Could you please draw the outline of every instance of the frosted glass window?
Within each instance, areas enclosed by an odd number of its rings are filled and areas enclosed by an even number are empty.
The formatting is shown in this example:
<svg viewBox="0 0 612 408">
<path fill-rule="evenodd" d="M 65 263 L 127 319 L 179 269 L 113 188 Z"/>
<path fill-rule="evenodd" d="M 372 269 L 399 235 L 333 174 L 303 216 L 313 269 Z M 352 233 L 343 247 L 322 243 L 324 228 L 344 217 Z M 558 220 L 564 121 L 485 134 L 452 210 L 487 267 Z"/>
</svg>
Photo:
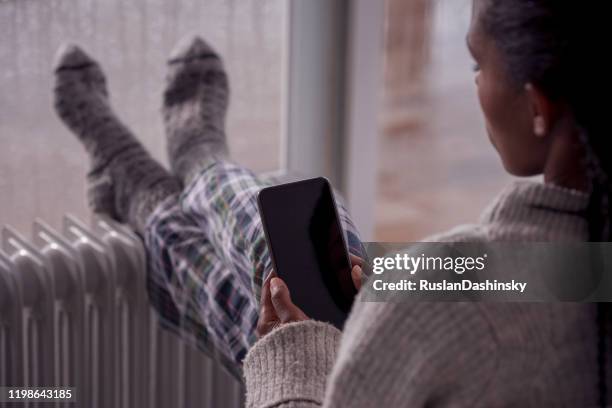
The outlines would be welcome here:
<svg viewBox="0 0 612 408">
<path fill-rule="evenodd" d="M 167 55 L 179 38 L 191 33 L 200 34 L 216 48 L 224 58 L 230 76 L 231 98 L 228 120 L 228 136 L 233 158 L 258 171 L 274 170 L 279 166 L 283 49 L 287 0 L 0 0 L 0 225 L 10 223 L 25 232 L 37 215 L 55 225 L 66 211 L 85 218 L 88 214 L 85 195 L 85 176 L 88 165 L 87 157 L 76 140 L 59 121 L 52 110 L 52 59 L 59 45 L 67 41 L 79 43 L 101 63 L 107 75 L 112 104 L 119 115 L 159 160 L 165 161 L 165 143 L 160 111 Z"/>
</svg>

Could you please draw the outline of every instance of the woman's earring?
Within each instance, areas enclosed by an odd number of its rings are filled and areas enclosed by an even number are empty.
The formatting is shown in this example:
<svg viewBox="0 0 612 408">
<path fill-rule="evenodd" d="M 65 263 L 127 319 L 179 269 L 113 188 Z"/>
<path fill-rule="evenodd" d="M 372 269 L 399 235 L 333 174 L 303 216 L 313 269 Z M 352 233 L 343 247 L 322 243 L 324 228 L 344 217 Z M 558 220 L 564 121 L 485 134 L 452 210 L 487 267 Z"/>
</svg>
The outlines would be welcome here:
<svg viewBox="0 0 612 408">
<path fill-rule="evenodd" d="M 538 116 L 534 118 L 534 132 L 536 136 L 541 137 L 545 136 L 546 132 L 546 127 L 544 119 L 542 116 Z"/>
</svg>

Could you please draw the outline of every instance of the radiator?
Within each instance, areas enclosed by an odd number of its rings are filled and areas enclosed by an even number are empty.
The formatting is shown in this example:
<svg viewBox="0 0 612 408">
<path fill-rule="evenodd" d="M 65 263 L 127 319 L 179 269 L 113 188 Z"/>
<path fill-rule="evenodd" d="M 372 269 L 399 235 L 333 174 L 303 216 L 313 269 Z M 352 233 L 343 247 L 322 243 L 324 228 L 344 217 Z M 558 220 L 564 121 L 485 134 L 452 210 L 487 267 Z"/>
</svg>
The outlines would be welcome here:
<svg viewBox="0 0 612 408">
<path fill-rule="evenodd" d="M 60 233 L 39 220 L 34 222 L 31 241 L 9 227 L 3 227 L 0 251 L 0 386 L 31 387 L 74 387 L 77 403 L 55 403 L 59 407 L 164 407 L 238 407 L 243 405 L 243 384 L 223 367 L 218 358 L 209 356 L 183 342 L 176 336 L 161 327 L 155 312 L 149 304 L 145 286 L 145 255 L 140 239 L 125 227 L 104 218 L 95 218 L 88 227 L 74 217 L 65 216 Z M 18 406 L 37 406 L 35 402 Z"/>
</svg>

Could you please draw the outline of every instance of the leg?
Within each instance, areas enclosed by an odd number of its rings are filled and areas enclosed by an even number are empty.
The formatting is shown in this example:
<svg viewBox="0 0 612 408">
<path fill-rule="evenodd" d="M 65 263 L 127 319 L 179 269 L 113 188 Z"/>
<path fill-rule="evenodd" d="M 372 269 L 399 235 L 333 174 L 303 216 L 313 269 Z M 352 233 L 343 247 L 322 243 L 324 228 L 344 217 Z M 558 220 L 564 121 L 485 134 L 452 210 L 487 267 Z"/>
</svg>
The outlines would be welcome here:
<svg viewBox="0 0 612 408">
<path fill-rule="evenodd" d="M 55 106 L 60 117 L 84 145 L 90 156 L 92 169 L 89 175 L 89 199 L 94 212 L 104 212 L 121 221 L 126 221 L 145 238 L 148 258 L 148 288 L 152 304 L 158 311 L 167 328 L 180 332 L 184 338 L 191 338 L 202 348 L 210 352 L 214 348 L 219 349 L 226 362 L 239 363 L 254 340 L 254 330 L 257 320 L 257 308 L 249 288 L 241 287 L 210 246 L 206 236 L 194 221 L 181 212 L 177 204 L 181 182 L 170 175 L 150 157 L 143 147 L 116 117 L 109 106 L 104 76 L 98 64 L 75 46 L 63 50 L 59 55 L 56 71 Z"/>
<path fill-rule="evenodd" d="M 117 118 L 109 104 L 105 78 L 99 65 L 76 46 L 64 47 L 59 53 L 55 69 L 55 109 L 61 119 L 83 144 L 91 159 L 91 170 L 88 176 L 89 184 L 88 195 L 93 212 L 103 212 L 122 222 L 128 222 L 139 234 L 143 233 L 146 220 L 157 205 L 167 197 L 180 191 L 180 181 L 168 173 L 161 165 L 151 158 L 144 148 L 131 133 Z"/>
<path fill-rule="evenodd" d="M 214 349 L 218 350 L 230 368 L 240 364 L 248 349 L 255 340 L 255 331 L 258 315 L 258 306 L 254 300 L 249 286 L 242 285 L 233 272 L 226 267 L 208 240 L 206 231 L 202 230 L 195 221 L 183 212 L 175 199 L 171 198 L 160 205 L 148 220 L 145 236 L 148 259 L 147 286 L 151 301 L 165 325 L 183 338 L 209 353 Z"/>
<path fill-rule="evenodd" d="M 229 92 L 227 76 L 220 58 L 208 44 L 198 37 L 184 39 L 173 51 L 168 63 L 167 86 L 164 92 L 163 113 L 167 138 L 168 154 L 173 173 L 187 184 L 212 160 L 225 158 L 228 153 L 225 135 L 225 118 L 228 105 Z"/>
<path fill-rule="evenodd" d="M 182 210 L 198 223 L 202 231 L 206 231 L 209 239 L 219 257 L 231 268 L 242 285 L 251 285 L 258 299 L 262 280 L 271 266 L 255 198 L 259 189 L 270 183 L 259 179 L 251 172 L 228 161 L 224 125 L 229 93 L 227 77 L 220 58 L 200 37 L 186 40 L 176 48 L 169 62 L 168 82 L 164 97 L 164 118 L 168 141 L 169 158 L 174 172 L 188 185 L 182 196 Z M 363 257 L 363 250 L 355 228 L 344 206 L 338 202 L 339 211 L 351 252 Z"/>
</svg>

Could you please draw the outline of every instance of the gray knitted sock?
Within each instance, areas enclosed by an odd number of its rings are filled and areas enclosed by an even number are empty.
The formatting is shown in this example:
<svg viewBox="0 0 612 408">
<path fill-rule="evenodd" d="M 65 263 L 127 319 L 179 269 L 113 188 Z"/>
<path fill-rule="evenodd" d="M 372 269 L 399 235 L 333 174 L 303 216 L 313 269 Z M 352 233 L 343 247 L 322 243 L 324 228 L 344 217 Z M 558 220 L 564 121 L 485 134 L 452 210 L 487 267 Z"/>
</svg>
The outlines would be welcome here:
<svg viewBox="0 0 612 408">
<path fill-rule="evenodd" d="M 167 85 L 164 95 L 163 114 L 168 142 L 167 144 L 169 159 L 173 173 L 187 183 L 213 160 L 226 157 L 228 153 L 225 135 L 225 119 L 229 98 L 228 79 L 221 59 L 205 41 L 198 37 L 192 37 L 182 40 L 172 53 L 168 65 Z"/>
<path fill-rule="evenodd" d="M 105 213 L 122 222 L 128 222 L 138 233 L 143 233 L 146 220 L 157 205 L 168 196 L 179 193 L 180 189 L 180 181 L 173 177 L 158 163 L 153 159 L 125 126 L 116 117 L 109 104 L 105 77 L 99 65 L 79 48 L 75 46 L 64 46 L 58 53 L 55 65 L 55 110 L 64 123 L 79 139 L 89 154 L 91 162 L 91 170 L 88 175 L 88 192 L 89 204 L 94 212 Z"/>
</svg>

